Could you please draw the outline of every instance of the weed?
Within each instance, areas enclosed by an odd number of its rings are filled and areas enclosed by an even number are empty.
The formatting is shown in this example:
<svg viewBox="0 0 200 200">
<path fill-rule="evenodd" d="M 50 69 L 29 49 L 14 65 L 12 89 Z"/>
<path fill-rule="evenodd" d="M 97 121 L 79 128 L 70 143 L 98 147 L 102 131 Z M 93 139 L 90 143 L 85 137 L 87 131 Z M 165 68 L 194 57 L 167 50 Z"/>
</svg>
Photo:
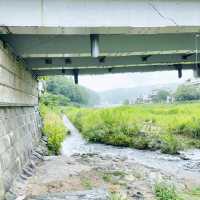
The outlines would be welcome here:
<svg viewBox="0 0 200 200">
<path fill-rule="evenodd" d="M 40 106 L 40 110 L 43 120 L 43 130 L 42 128 L 43 134 L 45 134 L 48 138 L 48 144 L 47 144 L 49 151 L 50 154 L 53 154 L 58 155 L 60 152 L 61 144 L 63 141 L 68 131 L 63 122 L 59 112 L 59 109 L 53 108 L 50 109 L 49 107 L 42 105 Z"/>
<path fill-rule="evenodd" d="M 127 200 L 127 198 L 126 197 L 122 197 L 124 196 L 118 193 L 111 193 L 109 196 L 109 200 Z"/>
<path fill-rule="evenodd" d="M 180 198 L 176 191 L 175 187 L 171 185 L 168 185 L 164 183 L 158 183 L 155 185 L 154 192 L 155 190 L 155 195 L 157 200 L 184 200 Z"/>
<path fill-rule="evenodd" d="M 194 196 L 196 196 L 200 197 L 200 187 L 194 187 L 196 188 L 192 188 L 191 191 L 187 192 L 191 195 Z"/>
<path fill-rule="evenodd" d="M 161 149 L 162 153 L 176 154 L 180 149 L 193 146 L 199 148 L 200 144 L 200 103 L 185 103 L 183 104 L 159 104 L 145 105 L 123 106 L 112 108 L 97 109 L 75 108 L 66 108 L 64 111 L 67 115 L 88 141 L 108 144 L 118 146 L 131 147 L 139 149 L 149 149 L 154 150 Z"/>
<path fill-rule="evenodd" d="M 84 177 L 81 179 L 81 183 L 84 188 L 90 190 L 88 189 L 92 189 L 92 183 L 90 179 L 86 177 Z"/>
</svg>

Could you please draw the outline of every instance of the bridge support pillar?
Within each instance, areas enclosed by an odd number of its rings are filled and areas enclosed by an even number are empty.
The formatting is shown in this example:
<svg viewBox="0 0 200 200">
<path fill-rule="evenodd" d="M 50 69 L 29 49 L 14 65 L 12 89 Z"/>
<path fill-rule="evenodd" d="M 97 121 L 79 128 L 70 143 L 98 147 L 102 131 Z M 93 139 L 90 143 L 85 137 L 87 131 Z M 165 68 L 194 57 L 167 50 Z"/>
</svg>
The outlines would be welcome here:
<svg viewBox="0 0 200 200">
<path fill-rule="evenodd" d="M 194 70 L 193 68 L 193 74 L 195 78 L 199 78 L 200 76 L 200 64 L 198 64 L 195 68 Z"/>
</svg>

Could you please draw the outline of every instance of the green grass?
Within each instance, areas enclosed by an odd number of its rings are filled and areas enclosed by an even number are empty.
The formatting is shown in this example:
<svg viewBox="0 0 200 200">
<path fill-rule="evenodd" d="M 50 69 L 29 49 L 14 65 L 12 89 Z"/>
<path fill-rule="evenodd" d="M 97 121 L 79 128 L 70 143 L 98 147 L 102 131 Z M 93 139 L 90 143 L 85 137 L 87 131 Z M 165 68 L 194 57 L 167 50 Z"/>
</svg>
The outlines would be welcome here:
<svg viewBox="0 0 200 200">
<path fill-rule="evenodd" d="M 84 188 L 88 190 L 92 189 L 93 185 L 91 181 L 88 177 L 84 177 L 81 179 L 81 183 Z"/>
<path fill-rule="evenodd" d="M 135 106 L 123 106 L 112 108 L 97 109 L 87 108 L 82 108 L 68 107 L 63 110 L 88 141 L 109 144 L 118 146 L 131 147 L 139 149 L 148 149 L 155 150 L 159 149 L 164 153 L 176 154 L 180 149 L 192 147 L 200 148 L 200 103 L 197 102 L 193 103 L 171 104 L 133 105 Z"/>
<path fill-rule="evenodd" d="M 180 197 L 178 196 L 180 195 L 178 195 L 174 186 L 168 185 L 164 183 L 157 183 L 155 186 L 154 191 L 155 189 L 155 195 L 157 200 L 184 200 Z"/>
<path fill-rule="evenodd" d="M 48 145 L 49 153 L 51 154 L 58 155 L 60 152 L 61 144 L 63 141 L 68 132 L 68 131 L 64 124 L 61 116 L 60 109 L 57 107 L 51 107 L 51 108 L 44 105 L 40 105 L 40 113 L 42 117 L 43 121 L 43 128 L 42 130 L 43 134 L 47 136 L 48 138 Z"/>
<path fill-rule="evenodd" d="M 112 171 L 108 172 L 104 172 L 102 175 L 103 180 L 106 182 L 110 182 L 114 184 L 118 184 L 118 181 L 116 180 L 119 180 L 125 176 L 125 173 L 122 171 Z"/>
<path fill-rule="evenodd" d="M 187 191 L 181 193 L 181 197 L 185 200 L 199 200 L 200 198 L 200 187 L 198 186 L 199 187 L 194 187 L 191 189 Z"/>
<path fill-rule="evenodd" d="M 121 194 L 117 193 L 111 193 L 109 196 L 109 200 L 129 200 L 127 198 L 122 196 Z"/>
<path fill-rule="evenodd" d="M 189 192 L 191 195 L 200 197 L 200 187 L 196 187 L 194 188 Z"/>
</svg>

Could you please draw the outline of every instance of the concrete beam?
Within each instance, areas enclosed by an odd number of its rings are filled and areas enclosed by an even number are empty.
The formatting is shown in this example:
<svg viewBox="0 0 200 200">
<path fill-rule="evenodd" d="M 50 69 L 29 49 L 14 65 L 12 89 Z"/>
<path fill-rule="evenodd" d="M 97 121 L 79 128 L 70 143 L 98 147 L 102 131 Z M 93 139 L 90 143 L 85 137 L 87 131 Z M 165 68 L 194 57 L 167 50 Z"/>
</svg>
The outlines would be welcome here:
<svg viewBox="0 0 200 200">
<path fill-rule="evenodd" d="M 140 55 L 170 54 L 191 53 L 196 53 L 195 44 L 195 34 L 159 34 L 157 35 L 99 35 L 100 55 L 98 56 L 117 56 Z M 35 57 L 87 57 L 91 55 L 90 50 L 90 35 L 11 35 L 0 35 L 0 39 L 6 42 L 12 46 L 14 50 L 18 53 L 18 55 L 24 58 Z M 200 43 L 200 37 L 199 40 Z"/>
<path fill-rule="evenodd" d="M 32 35 L 48 35 L 46 34 L 53 35 L 80 35 L 101 34 L 115 34 L 138 35 L 142 35 L 147 34 L 145 35 L 160 34 L 167 34 L 188 33 L 199 33 L 200 27 L 200 26 L 179 26 L 173 27 L 175 26 L 159 27 L 126 27 L 128 26 L 122 27 L 50 27 L 44 26 L 46 27 L 30 26 L 0 26 L 0 34 L 16 34 L 21 35 L 19 34 Z"/>
<path fill-rule="evenodd" d="M 79 73 L 80 75 L 95 74 L 117 73 L 121 73 L 132 72 L 132 73 L 137 72 L 145 72 L 162 71 L 166 71 L 177 70 L 176 66 L 174 65 L 166 65 L 160 66 L 160 65 L 158 66 L 139 66 L 131 67 L 133 66 L 123 67 L 125 66 L 117 67 L 110 67 L 92 68 L 87 68 L 79 69 Z M 59 68 L 61 69 L 56 68 L 58 69 L 50 69 L 38 70 L 34 70 L 33 73 L 34 74 L 38 76 L 57 75 L 74 75 L 73 70 L 74 69 L 67 69 Z M 181 66 L 183 70 L 191 69 L 195 69 L 195 65 L 189 64 L 186 64 Z"/>
<path fill-rule="evenodd" d="M 194 54 L 174 54 L 170 55 L 166 54 L 168 55 L 149 55 L 145 57 L 143 56 L 126 56 L 106 57 L 102 57 L 96 58 L 88 57 L 60 58 L 47 58 L 51 60 L 50 64 L 46 62 L 46 58 L 26 58 L 25 61 L 27 68 L 28 68 L 34 71 L 34 70 L 41 69 L 54 69 L 63 67 L 66 69 L 80 68 L 78 69 L 87 68 L 94 68 L 107 67 L 138 66 L 144 66 L 163 65 L 184 64 L 195 64 L 196 62 L 196 55 Z M 197 60 L 199 64 L 200 60 Z"/>
</svg>

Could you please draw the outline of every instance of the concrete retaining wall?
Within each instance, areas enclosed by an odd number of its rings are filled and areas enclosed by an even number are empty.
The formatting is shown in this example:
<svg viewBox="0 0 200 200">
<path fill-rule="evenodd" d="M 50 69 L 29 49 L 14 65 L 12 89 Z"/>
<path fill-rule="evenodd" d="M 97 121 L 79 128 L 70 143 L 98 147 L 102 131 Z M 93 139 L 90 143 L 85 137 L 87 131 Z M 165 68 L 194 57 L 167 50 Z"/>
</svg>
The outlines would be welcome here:
<svg viewBox="0 0 200 200">
<path fill-rule="evenodd" d="M 36 79 L 33 78 L 31 72 L 30 72 L 26 70 L 23 62 L 18 60 L 17 59 L 9 50 L 8 48 L 4 48 L 4 44 L 0 41 L 0 95 L 0 106 L 9 105 L 18 105 L 20 106 L 25 105 L 23 106 L 37 105 L 38 103 L 38 89 L 37 84 L 38 86 Z"/>
<path fill-rule="evenodd" d="M 1 107 L 0 110 L 0 175 L 0 180 L 1 178 L 0 185 L 1 189 L 0 193 L 3 195 L 4 192 L 8 190 L 13 180 L 16 176 L 21 170 L 25 163 L 29 161 L 34 145 L 37 144 L 40 137 L 40 121 L 39 114 L 37 109 L 33 107 Z"/>
<path fill-rule="evenodd" d="M 13 180 L 21 171 L 23 167 L 30 159 L 34 147 L 38 142 L 40 138 L 40 120 L 39 113 L 37 109 L 38 101 L 38 84 L 36 79 L 32 76 L 31 72 L 26 70 L 24 63 L 18 59 L 16 57 L 7 46 L 0 41 L 0 200 L 4 199 L 4 195 L 9 189 L 11 185 Z"/>
</svg>

